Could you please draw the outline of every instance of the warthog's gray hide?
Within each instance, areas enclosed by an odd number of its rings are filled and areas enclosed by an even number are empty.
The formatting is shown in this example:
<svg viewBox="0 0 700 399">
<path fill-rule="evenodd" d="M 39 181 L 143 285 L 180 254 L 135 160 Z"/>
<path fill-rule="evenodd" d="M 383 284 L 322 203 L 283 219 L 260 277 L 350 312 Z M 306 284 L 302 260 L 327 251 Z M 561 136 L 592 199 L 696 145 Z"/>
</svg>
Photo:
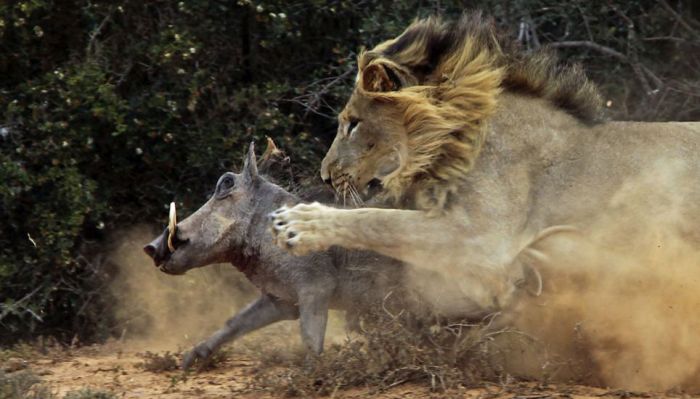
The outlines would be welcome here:
<svg viewBox="0 0 700 399">
<path fill-rule="evenodd" d="M 162 272 L 178 275 L 190 269 L 227 261 L 239 269 L 263 294 L 226 322 L 224 326 L 209 338 L 194 347 L 183 359 L 183 368 L 187 369 L 198 359 L 205 360 L 223 344 L 252 331 L 281 320 L 300 319 L 302 341 L 316 355 L 322 351 L 329 308 L 345 310 L 349 321 L 355 320 L 358 314 L 381 302 L 391 292 L 402 292 L 402 264 L 395 260 L 368 252 L 335 249 L 306 256 L 294 256 L 275 245 L 270 230 L 268 214 L 284 205 L 292 205 L 300 202 L 299 198 L 267 180 L 258 173 L 252 143 L 241 174 L 226 173 L 220 177 L 214 194 L 199 210 L 177 224 L 176 233 L 172 240 L 175 249 L 172 253 L 167 246 L 168 230 L 143 248 Z"/>
</svg>

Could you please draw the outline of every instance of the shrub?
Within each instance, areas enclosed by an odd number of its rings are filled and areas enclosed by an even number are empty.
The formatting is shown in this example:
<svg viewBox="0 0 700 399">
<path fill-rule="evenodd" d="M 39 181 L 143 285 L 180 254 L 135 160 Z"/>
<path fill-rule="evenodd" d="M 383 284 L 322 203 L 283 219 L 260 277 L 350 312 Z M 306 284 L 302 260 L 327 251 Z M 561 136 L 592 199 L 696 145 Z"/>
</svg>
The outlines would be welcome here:
<svg viewBox="0 0 700 399">
<path fill-rule="evenodd" d="M 486 331 L 486 324 L 465 322 L 461 323 L 440 323 L 426 324 L 418 323 L 405 314 L 394 316 L 384 313 L 381 309 L 363 318 L 362 327 L 357 337 L 349 338 L 342 344 L 333 344 L 317 357 L 311 357 L 305 352 L 298 352 L 290 356 L 282 356 L 276 349 L 262 355 L 261 373 L 256 374 L 255 380 L 257 388 L 291 396 L 307 397 L 332 394 L 337 390 L 361 386 L 382 390 L 408 382 L 426 383 L 435 391 L 442 391 L 463 385 L 467 386 L 497 375 L 497 371 L 488 360 L 498 351 L 490 343 L 495 333 Z"/>
<path fill-rule="evenodd" d="M 102 390 L 94 390 L 90 388 L 84 388 L 77 391 L 71 391 L 66 394 L 62 399 L 116 399 L 117 395 L 111 392 Z"/>
<path fill-rule="evenodd" d="M 52 399 L 57 397 L 49 388 L 41 384 L 40 379 L 35 375 L 29 371 L 24 371 L 7 374 L 0 369 L 0 399 Z"/>
<path fill-rule="evenodd" d="M 143 362 L 137 364 L 137 366 L 147 371 L 153 372 L 155 373 L 167 371 L 177 370 L 179 364 L 175 355 L 168 352 L 161 354 L 146 352 L 140 355 L 144 359 Z"/>
</svg>

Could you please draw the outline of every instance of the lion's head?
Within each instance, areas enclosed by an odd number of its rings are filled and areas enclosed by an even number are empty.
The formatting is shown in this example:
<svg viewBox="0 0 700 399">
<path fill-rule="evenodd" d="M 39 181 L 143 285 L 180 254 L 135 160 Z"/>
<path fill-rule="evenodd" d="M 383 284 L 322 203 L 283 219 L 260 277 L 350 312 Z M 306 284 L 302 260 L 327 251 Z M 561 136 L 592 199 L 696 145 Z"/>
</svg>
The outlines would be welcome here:
<svg viewBox="0 0 700 399">
<path fill-rule="evenodd" d="M 599 118 L 600 102 L 596 89 L 577 68 L 560 68 L 548 51 L 525 55 L 497 36 L 492 22 L 477 13 L 461 18 L 457 23 L 447 23 L 438 18 L 430 18 L 413 22 L 401 35 L 359 55 L 356 84 L 348 103 L 338 117 L 338 130 L 335 139 L 322 164 L 321 176 L 339 191 L 346 191 L 393 205 L 428 210 L 447 207 L 457 189 L 455 183 L 465 176 L 476 160 L 485 138 L 487 120 L 495 112 L 498 94 L 504 89 L 524 91 L 550 99 L 588 122 Z"/>
</svg>

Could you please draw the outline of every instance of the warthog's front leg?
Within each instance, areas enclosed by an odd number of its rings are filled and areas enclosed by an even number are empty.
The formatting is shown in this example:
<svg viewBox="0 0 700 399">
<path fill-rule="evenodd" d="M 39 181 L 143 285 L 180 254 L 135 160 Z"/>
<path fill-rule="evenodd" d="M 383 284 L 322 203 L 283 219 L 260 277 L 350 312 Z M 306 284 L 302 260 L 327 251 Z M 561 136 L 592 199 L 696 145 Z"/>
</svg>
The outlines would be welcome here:
<svg viewBox="0 0 700 399">
<path fill-rule="evenodd" d="M 186 370 L 193 365 L 196 360 L 206 360 L 222 345 L 245 334 L 281 320 L 291 320 L 299 318 L 299 311 L 297 306 L 287 302 L 280 301 L 268 295 L 264 295 L 250 304 L 233 317 L 226 322 L 225 326 L 215 333 L 209 338 L 194 347 L 190 352 L 186 353 L 183 359 L 182 368 Z"/>
<path fill-rule="evenodd" d="M 311 283 L 299 293 L 299 300 L 300 322 L 302 340 L 309 350 L 317 355 L 321 353 L 323 349 L 326 327 L 328 316 L 329 302 L 332 291 L 329 287 Z"/>
</svg>

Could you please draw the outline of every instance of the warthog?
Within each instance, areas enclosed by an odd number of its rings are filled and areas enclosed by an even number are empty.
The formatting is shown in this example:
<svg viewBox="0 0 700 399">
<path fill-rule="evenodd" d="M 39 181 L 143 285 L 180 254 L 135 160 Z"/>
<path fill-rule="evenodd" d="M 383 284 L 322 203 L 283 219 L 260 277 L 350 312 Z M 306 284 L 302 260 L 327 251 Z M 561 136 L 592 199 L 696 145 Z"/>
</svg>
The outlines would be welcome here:
<svg viewBox="0 0 700 399">
<path fill-rule="evenodd" d="M 217 182 L 214 194 L 200 209 L 179 223 L 175 223 L 174 207 L 171 207 L 171 223 L 160 236 L 143 248 L 161 271 L 169 274 L 180 275 L 191 269 L 215 263 L 229 262 L 239 269 L 263 294 L 227 321 L 223 327 L 184 356 L 182 368 L 187 369 L 197 360 L 205 360 L 224 343 L 267 325 L 283 320 L 300 319 L 302 341 L 316 355 L 322 351 L 329 308 L 344 310 L 350 321 L 361 312 L 382 301 L 390 292 L 402 292 L 403 266 L 400 262 L 368 252 L 333 249 L 304 256 L 295 256 L 275 245 L 269 224 L 269 214 L 284 205 L 293 205 L 301 202 L 300 198 L 275 185 L 259 174 L 252 143 L 241 174 L 225 172 Z"/>
</svg>

